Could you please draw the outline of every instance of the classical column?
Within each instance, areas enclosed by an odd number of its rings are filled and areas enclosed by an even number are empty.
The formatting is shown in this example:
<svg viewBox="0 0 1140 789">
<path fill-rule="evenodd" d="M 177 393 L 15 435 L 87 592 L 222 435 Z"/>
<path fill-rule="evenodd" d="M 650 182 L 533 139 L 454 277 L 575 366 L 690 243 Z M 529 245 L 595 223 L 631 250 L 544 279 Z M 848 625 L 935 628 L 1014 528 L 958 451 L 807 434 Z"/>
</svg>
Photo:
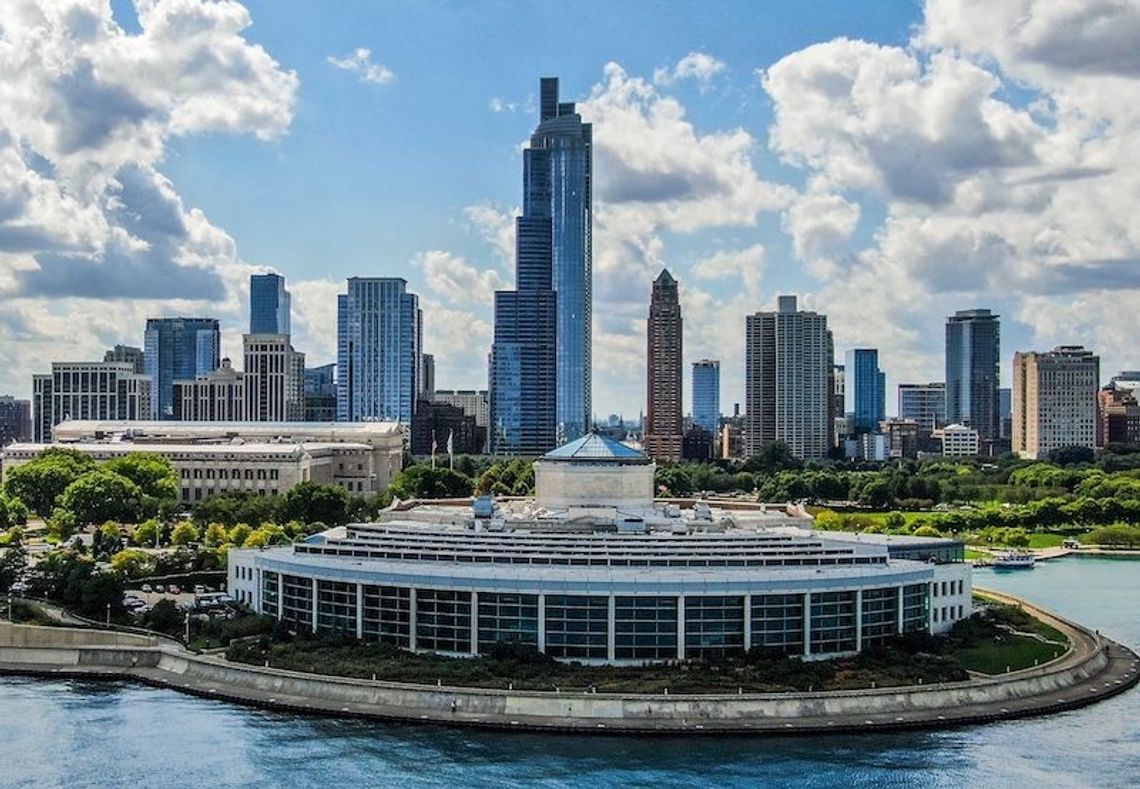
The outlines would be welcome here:
<svg viewBox="0 0 1140 789">
<path fill-rule="evenodd" d="M 316 634 L 318 626 L 318 601 L 319 597 L 318 590 L 318 580 L 314 577 L 311 581 L 312 598 L 311 600 L 312 622 L 312 632 Z"/>
<path fill-rule="evenodd" d="M 897 626 L 897 633 L 902 635 L 904 626 L 903 603 L 904 598 L 903 591 L 903 586 L 896 587 L 896 604 Z"/>
<path fill-rule="evenodd" d="M 409 592 L 409 650 L 414 651 L 416 650 L 417 602 L 417 591 L 415 587 L 410 587 Z"/>
<path fill-rule="evenodd" d="M 685 599 L 683 595 L 677 597 L 677 658 L 684 661 L 685 655 L 685 632 L 686 628 L 685 621 L 686 617 L 685 612 Z"/>
<path fill-rule="evenodd" d="M 616 625 L 615 621 L 616 607 L 615 595 L 611 594 L 608 597 L 607 630 L 607 660 L 612 663 L 616 658 Z"/>
<path fill-rule="evenodd" d="M 470 617 L 470 652 L 474 655 L 479 655 L 478 642 L 478 592 L 472 590 L 471 594 Z"/>
<path fill-rule="evenodd" d="M 744 651 L 747 652 L 752 648 L 752 594 L 747 592 L 744 596 L 744 617 L 743 621 L 744 635 Z"/>
<path fill-rule="evenodd" d="M 546 624 L 545 603 L 545 594 L 541 593 L 537 595 L 537 614 L 538 618 L 537 631 L 537 647 L 540 652 L 545 653 L 546 647 L 545 628 Z"/>
<path fill-rule="evenodd" d="M 811 653 L 811 593 L 806 591 L 803 595 L 803 657 L 808 658 Z"/>
<path fill-rule="evenodd" d="M 363 584 L 358 582 L 356 585 L 356 636 L 358 640 L 363 640 L 363 611 L 364 607 Z"/>
</svg>

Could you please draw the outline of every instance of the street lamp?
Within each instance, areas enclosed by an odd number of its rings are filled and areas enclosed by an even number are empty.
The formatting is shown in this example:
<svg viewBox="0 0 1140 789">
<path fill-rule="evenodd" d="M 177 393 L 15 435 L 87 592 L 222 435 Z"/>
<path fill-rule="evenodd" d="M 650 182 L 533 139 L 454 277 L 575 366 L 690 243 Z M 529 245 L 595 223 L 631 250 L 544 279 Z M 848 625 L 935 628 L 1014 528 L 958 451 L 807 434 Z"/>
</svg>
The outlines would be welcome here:
<svg viewBox="0 0 1140 789">
<path fill-rule="evenodd" d="M 108 627 L 110 624 L 111 608 L 111 604 L 109 601 L 106 605 L 106 623 Z"/>
</svg>

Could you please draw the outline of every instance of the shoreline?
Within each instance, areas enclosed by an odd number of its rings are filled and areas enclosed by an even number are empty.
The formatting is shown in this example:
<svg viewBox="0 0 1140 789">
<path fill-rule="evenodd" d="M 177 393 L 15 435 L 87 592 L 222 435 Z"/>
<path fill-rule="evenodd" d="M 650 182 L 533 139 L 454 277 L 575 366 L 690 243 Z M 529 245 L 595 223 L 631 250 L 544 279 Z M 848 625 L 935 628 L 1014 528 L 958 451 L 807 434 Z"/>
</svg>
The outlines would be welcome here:
<svg viewBox="0 0 1140 789">
<path fill-rule="evenodd" d="M 766 735 L 944 728 L 1049 714 L 1082 707 L 1124 692 L 1140 682 L 1140 658 L 1131 650 L 1019 598 L 981 589 L 982 593 L 1022 607 L 1066 633 L 1072 645 L 1061 657 L 1040 666 L 998 676 L 934 685 L 824 692 L 728 694 L 621 694 L 500 690 L 360 680 L 230 663 L 216 656 L 196 655 L 149 637 L 118 633 L 0 623 L 0 674 L 132 681 L 242 705 L 308 715 L 535 731 L 655 735 L 684 734 Z"/>
</svg>

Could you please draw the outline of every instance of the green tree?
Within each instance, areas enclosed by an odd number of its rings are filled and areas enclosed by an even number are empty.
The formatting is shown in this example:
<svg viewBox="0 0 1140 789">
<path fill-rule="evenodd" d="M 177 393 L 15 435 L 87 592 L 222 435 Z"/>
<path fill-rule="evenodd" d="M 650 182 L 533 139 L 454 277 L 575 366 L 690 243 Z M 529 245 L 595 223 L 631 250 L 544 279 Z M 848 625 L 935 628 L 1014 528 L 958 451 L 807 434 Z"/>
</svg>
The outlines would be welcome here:
<svg viewBox="0 0 1140 789">
<path fill-rule="evenodd" d="M 50 541 L 60 544 L 64 543 L 74 535 L 76 530 L 76 519 L 73 513 L 69 510 L 58 506 L 52 513 L 47 522 L 47 536 Z"/>
<path fill-rule="evenodd" d="M 184 521 L 177 524 L 174 528 L 171 534 L 171 544 L 178 546 L 183 546 L 198 542 L 201 536 L 199 531 L 190 521 Z"/>
<path fill-rule="evenodd" d="M 158 500 L 176 500 L 178 496 L 179 481 L 177 473 L 170 461 L 163 456 L 154 453 L 142 452 L 134 452 L 112 459 L 103 464 L 104 469 L 120 474 L 135 483 L 145 496 Z"/>
<path fill-rule="evenodd" d="M 33 459 L 6 472 L 5 479 L 5 492 L 10 497 L 18 498 L 41 516 L 47 516 L 52 512 L 63 493 L 77 479 L 95 468 L 95 462 L 87 455 L 70 449 L 53 447 L 43 451 Z"/>
<path fill-rule="evenodd" d="M 8 542 L 6 549 L 0 555 L 0 594 L 6 593 L 17 580 L 21 578 L 27 567 L 27 552 L 21 542 Z"/>
<path fill-rule="evenodd" d="M 146 547 L 156 547 L 158 543 L 161 539 L 162 527 L 158 520 L 152 518 L 143 522 L 136 527 L 132 535 L 132 542 L 136 545 Z"/>
<path fill-rule="evenodd" d="M 142 492 L 134 482 L 114 472 L 99 468 L 88 472 L 71 483 L 59 498 L 60 507 L 71 512 L 78 524 L 89 524 L 112 520 L 136 522 L 141 511 L 142 501 Z"/>
<path fill-rule="evenodd" d="M 136 548 L 132 548 L 119 551 L 112 556 L 110 560 L 111 568 L 129 579 L 145 577 L 153 573 L 154 565 L 152 558 L 147 552 Z"/>
<path fill-rule="evenodd" d="M 117 522 L 112 520 L 108 520 L 101 525 L 99 530 L 104 541 L 120 541 L 123 537 L 123 530 L 121 525 Z"/>
<path fill-rule="evenodd" d="M 218 547 L 227 542 L 227 533 L 224 525 L 217 522 L 210 524 L 206 530 L 204 537 L 204 541 L 206 546 L 214 548 Z"/>
<path fill-rule="evenodd" d="M 349 497 L 344 488 L 338 485 L 324 485 L 310 481 L 300 483 L 289 490 L 285 498 L 286 519 L 298 520 L 304 523 L 322 522 L 332 525 L 342 525 L 347 522 L 347 508 Z"/>
<path fill-rule="evenodd" d="M 247 540 L 252 532 L 251 527 L 245 523 L 238 523 L 229 530 L 228 535 L 228 542 L 238 546 L 244 546 L 245 541 Z"/>
</svg>

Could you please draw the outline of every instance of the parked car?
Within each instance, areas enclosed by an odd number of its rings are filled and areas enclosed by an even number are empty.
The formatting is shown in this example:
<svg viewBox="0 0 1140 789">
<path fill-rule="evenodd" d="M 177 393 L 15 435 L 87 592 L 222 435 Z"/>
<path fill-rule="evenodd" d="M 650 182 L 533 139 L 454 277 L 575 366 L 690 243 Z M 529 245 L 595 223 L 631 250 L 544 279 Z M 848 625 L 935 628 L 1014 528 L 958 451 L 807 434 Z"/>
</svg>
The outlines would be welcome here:
<svg viewBox="0 0 1140 789">
<path fill-rule="evenodd" d="M 170 584 L 167 588 L 168 593 L 176 595 L 181 593 L 181 590 L 179 586 L 175 584 Z"/>
<path fill-rule="evenodd" d="M 136 610 L 145 607 L 146 603 L 141 599 L 132 595 L 124 596 L 122 603 L 125 608 L 132 610 Z"/>
<path fill-rule="evenodd" d="M 153 587 L 149 584 L 142 584 L 141 591 L 148 594 L 154 591 Z"/>
<path fill-rule="evenodd" d="M 195 595 L 205 594 L 207 590 L 204 585 L 199 584 L 194 586 L 193 591 Z"/>
</svg>

